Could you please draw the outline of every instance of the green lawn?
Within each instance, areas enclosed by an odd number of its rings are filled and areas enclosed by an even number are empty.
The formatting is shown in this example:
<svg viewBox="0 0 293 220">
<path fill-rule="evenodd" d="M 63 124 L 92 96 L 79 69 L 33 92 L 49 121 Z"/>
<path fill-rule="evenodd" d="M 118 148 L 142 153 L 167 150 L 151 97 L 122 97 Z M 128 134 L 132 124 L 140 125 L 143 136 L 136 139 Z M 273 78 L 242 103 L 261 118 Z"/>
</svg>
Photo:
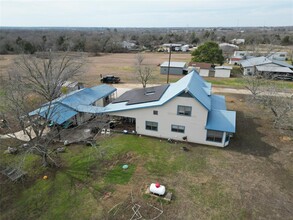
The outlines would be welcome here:
<svg viewBox="0 0 293 220">
<path fill-rule="evenodd" d="M 163 219 L 215 219 L 245 219 L 255 217 L 248 206 L 243 205 L 243 201 L 239 198 L 238 177 L 232 182 L 229 169 L 247 169 L 242 164 L 246 164 L 257 167 L 264 162 L 253 159 L 250 163 L 251 155 L 241 163 L 243 155 L 237 153 L 231 155 L 231 151 L 218 148 L 181 143 L 171 144 L 166 141 L 153 138 L 130 135 L 116 135 L 112 137 L 100 140 L 95 147 L 76 145 L 67 146 L 66 153 L 61 154 L 62 167 L 58 169 L 40 167 L 40 158 L 33 155 L 28 155 L 22 168 L 30 172 L 25 183 L 12 184 L 8 181 L 3 183 L 0 198 L 1 210 L 0 219 L 130 219 L 133 212 L 129 203 L 129 195 L 133 196 L 140 205 L 154 204 L 158 207 L 163 203 L 164 211 Z M 158 181 L 166 186 L 168 191 L 173 192 L 174 200 L 170 203 L 143 194 L 145 185 Z M 0 144 L 0 153 L 1 157 L 0 166 L 22 159 L 22 155 L 8 155 L 3 153 L 6 146 Z M 254 204 L 265 213 L 264 207 L 259 207 L 260 201 L 254 202 L 247 198 L 248 203 Z M 191 151 L 185 152 L 181 150 L 181 146 L 187 146 Z M 126 171 L 121 168 L 124 164 L 130 165 Z M 119 203 L 116 210 L 110 212 L 111 208 Z M 149 211 L 142 214 L 151 219 Z M 42 179 L 44 175 L 48 176 L 47 180 Z M 250 171 L 255 175 L 256 170 Z M 13 142 L 5 144 L 13 145 Z M 117 210 L 117 216 L 113 217 Z"/>
<path fill-rule="evenodd" d="M 101 141 L 98 146 L 94 147 L 74 146 L 69 146 L 65 154 L 61 154 L 63 167 L 57 170 L 44 168 L 39 166 L 41 160 L 37 156 L 31 155 L 27 155 L 23 169 L 30 171 L 28 178 L 33 181 L 30 185 L 16 189 L 13 189 L 15 185 L 10 185 L 5 186 L 5 191 L 1 191 L 1 204 L 9 199 L 10 201 L 5 212 L 1 212 L 1 219 L 89 219 L 93 217 L 102 218 L 105 212 L 101 203 L 101 199 L 105 192 L 110 192 L 115 193 L 120 184 L 125 185 L 135 182 L 132 177 L 141 174 L 135 173 L 138 166 L 142 167 L 146 176 L 151 176 L 152 181 L 160 180 L 168 182 L 172 176 L 179 172 L 184 172 L 192 174 L 205 170 L 207 166 L 206 156 L 214 154 L 217 150 L 212 148 L 204 151 L 199 147 L 198 154 L 191 156 L 180 151 L 180 147 L 184 144 L 171 144 L 166 141 L 160 141 L 157 139 L 127 135 L 123 135 Z M 22 155 L 3 155 L 1 164 L 7 164 L 13 161 L 19 161 Z M 123 164 L 128 164 L 129 168 L 126 170 L 121 169 Z M 191 183 L 190 188 L 192 193 L 197 187 Z M 45 175 L 49 176 L 47 180 L 41 179 Z M 4 147 L 1 147 L 1 154 Z"/>
<path fill-rule="evenodd" d="M 246 83 L 245 80 L 246 79 L 240 78 L 207 78 L 206 80 L 216 86 L 221 86 L 233 88 L 245 88 Z M 293 89 L 293 82 L 291 81 L 283 81 L 279 80 L 281 81 L 273 81 L 277 86 L 278 88 L 283 89 Z"/>
</svg>

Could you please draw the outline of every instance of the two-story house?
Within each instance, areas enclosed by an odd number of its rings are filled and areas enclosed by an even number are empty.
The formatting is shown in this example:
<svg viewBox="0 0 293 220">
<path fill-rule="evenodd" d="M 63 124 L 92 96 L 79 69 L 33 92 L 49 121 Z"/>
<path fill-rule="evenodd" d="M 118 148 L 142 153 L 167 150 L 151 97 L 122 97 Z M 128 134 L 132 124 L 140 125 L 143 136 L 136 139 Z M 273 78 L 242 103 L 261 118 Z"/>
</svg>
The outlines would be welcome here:
<svg viewBox="0 0 293 220">
<path fill-rule="evenodd" d="M 236 117 L 236 111 L 226 111 L 225 96 L 215 95 L 211 94 L 211 84 L 203 80 L 196 71 L 193 71 L 175 83 L 142 89 L 137 89 L 131 90 L 125 93 L 108 105 L 101 109 L 97 109 L 97 112 L 123 117 L 135 122 L 135 129 L 138 134 L 146 135 L 161 138 L 169 138 L 180 141 L 185 140 L 190 142 L 216 146 L 221 147 L 226 147 L 229 143 L 231 133 L 235 133 Z"/>
</svg>

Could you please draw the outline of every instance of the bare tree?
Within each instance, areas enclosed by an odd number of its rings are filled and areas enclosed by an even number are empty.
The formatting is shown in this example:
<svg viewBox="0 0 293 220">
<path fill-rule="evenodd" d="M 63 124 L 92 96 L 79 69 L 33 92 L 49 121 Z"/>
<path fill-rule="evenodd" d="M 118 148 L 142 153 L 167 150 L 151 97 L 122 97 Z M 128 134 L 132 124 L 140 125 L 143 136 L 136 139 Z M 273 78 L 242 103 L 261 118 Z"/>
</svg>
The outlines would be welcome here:
<svg viewBox="0 0 293 220">
<path fill-rule="evenodd" d="M 254 99 L 263 92 L 265 83 L 266 82 L 260 75 L 256 74 L 257 75 L 248 76 L 250 75 L 244 76 L 243 76 L 245 83 L 245 88 L 249 90 L 252 94 Z"/>
<path fill-rule="evenodd" d="M 154 71 L 152 67 L 148 66 L 143 64 L 144 58 L 145 57 L 141 54 L 137 54 L 135 59 L 135 71 L 137 80 L 142 84 L 143 88 L 146 88 L 147 84 L 153 77 L 153 71 Z"/>
<path fill-rule="evenodd" d="M 278 87 L 274 81 L 268 81 L 268 82 L 265 87 L 266 89 L 264 93 L 257 98 L 258 102 L 266 108 L 270 110 L 272 113 L 274 117 L 274 126 L 280 128 L 293 128 L 293 95 L 291 94 L 286 95 L 285 93 L 280 93 L 285 90 L 283 89 Z"/>
<path fill-rule="evenodd" d="M 273 81 L 267 80 L 261 77 L 256 75 L 257 76 L 246 76 L 245 79 L 246 85 L 245 87 L 252 93 L 253 97 L 252 101 L 258 104 L 271 111 L 274 118 L 274 126 L 280 128 L 286 128 L 293 129 L 293 95 L 288 93 L 284 93 L 285 90 L 281 88 Z"/>
<path fill-rule="evenodd" d="M 22 130 L 24 135 L 28 137 L 30 147 L 26 149 L 26 152 L 33 152 L 43 157 L 43 166 L 52 165 L 58 165 L 52 156 L 52 151 L 49 147 L 53 139 L 58 135 L 59 129 L 58 127 L 51 128 L 50 132 L 46 132 L 47 128 L 47 124 L 52 118 L 56 117 L 56 111 L 53 101 L 55 99 L 60 95 L 60 91 L 63 83 L 81 72 L 83 63 L 81 57 L 71 56 L 68 54 L 53 54 L 49 52 L 46 57 L 46 59 L 41 59 L 28 55 L 23 55 L 18 59 L 15 62 L 9 73 L 9 77 L 5 83 L 5 111 L 10 117 L 3 116 L 8 129 L 11 133 L 12 137 L 17 139 L 20 138 L 13 134 L 16 129 L 16 127 Z M 36 114 L 31 114 L 31 111 L 41 106 Z M 35 116 L 42 112 L 43 118 Z M 40 104 L 46 102 L 45 106 Z"/>
</svg>

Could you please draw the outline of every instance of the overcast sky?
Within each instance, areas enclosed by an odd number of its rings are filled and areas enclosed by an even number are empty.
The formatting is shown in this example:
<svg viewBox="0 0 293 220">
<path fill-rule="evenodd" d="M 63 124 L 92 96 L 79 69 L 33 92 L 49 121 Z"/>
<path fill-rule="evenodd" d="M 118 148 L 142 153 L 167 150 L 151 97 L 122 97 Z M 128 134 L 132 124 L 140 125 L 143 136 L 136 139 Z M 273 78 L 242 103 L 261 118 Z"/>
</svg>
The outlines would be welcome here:
<svg viewBox="0 0 293 220">
<path fill-rule="evenodd" d="M 293 26 L 293 0 L 189 0 L 119 0 L 20 0 L 0 0 L 0 26 L 26 26 L 33 27 L 37 26 L 46 27 L 50 26 L 59 27 L 188 27 L 249 26 Z"/>
</svg>

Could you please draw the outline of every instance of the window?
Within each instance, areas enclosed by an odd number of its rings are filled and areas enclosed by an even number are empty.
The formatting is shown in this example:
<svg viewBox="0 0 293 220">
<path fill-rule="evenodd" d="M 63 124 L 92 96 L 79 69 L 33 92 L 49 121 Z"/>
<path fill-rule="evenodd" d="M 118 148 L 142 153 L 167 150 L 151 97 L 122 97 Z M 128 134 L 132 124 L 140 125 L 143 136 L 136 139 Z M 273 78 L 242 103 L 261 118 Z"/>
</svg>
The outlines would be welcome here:
<svg viewBox="0 0 293 220">
<path fill-rule="evenodd" d="M 157 110 L 153 110 L 153 115 L 158 115 L 158 111 Z"/>
<path fill-rule="evenodd" d="M 207 131 L 207 141 L 219 142 L 220 143 L 222 142 L 223 134 L 224 133 L 220 131 L 208 130 Z"/>
<path fill-rule="evenodd" d="M 189 106 L 184 106 L 178 105 L 177 114 L 180 115 L 191 116 L 191 109 L 193 109 Z"/>
<path fill-rule="evenodd" d="M 173 132 L 184 133 L 185 131 L 185 126 L 175 125 L 171 125 L 171 131 Z"/>
<path fill-rule="evenodd" d="M 146 121 L 146 130 L 158 131 L 158 124 L 159 123 L 155 122 Z"/>
</svg>

